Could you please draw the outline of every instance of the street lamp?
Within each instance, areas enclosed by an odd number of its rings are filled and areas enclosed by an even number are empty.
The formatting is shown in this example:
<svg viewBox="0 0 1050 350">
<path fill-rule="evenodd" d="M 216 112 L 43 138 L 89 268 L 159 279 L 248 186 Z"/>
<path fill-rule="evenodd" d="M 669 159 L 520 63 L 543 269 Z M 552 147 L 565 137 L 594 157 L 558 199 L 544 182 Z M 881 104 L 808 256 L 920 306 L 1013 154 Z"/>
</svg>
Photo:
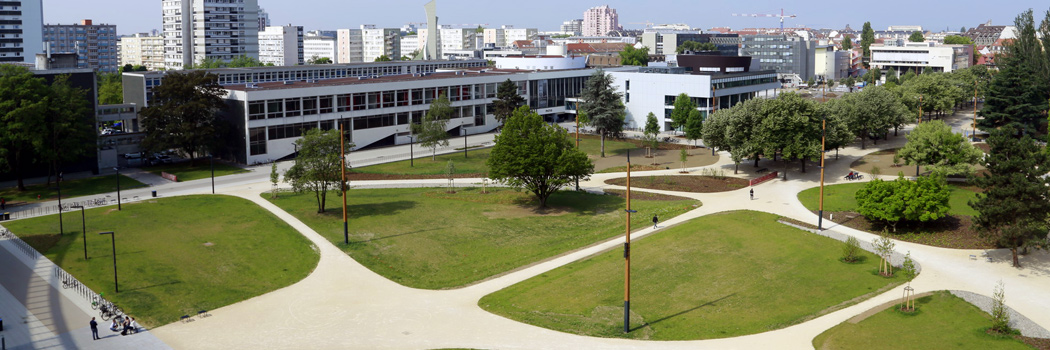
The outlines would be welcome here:
<svg viewBox="0 0 1050 350">
<path fill-rule="evenodd" d="M 628 149 L 627 154 L 627 167 L 626 200 L 626 229 L 624 249 L 625 269 L 624 319 L 623 325 L 624 329 L 624 333 L 629 333 L 630 329 L 629 315 L 630 305 L 630 256 L 631 214 L 638 212 L 631 209 L 630 192 L 630 171 L 631 167 L 630 158 L 630 152 Z"/>
<path fill-rule="evenodd" d="M 84 255 L 86 261 L 88 258 L 86 243 L 86 228 L 85 211 L 85 207 L 81 205 L 75 205 L 70 208 L 76 209 L 80 209 L 82 213 L 82 234 L 84 242 L 83 241 Z"/>
<path fill-rule="evenodd" d="M 111 235 L 112 248 L 113 264 L 114 274 L 115 292 L 119 294 L 119 286 L 117 276 L 117 266 L 115 246 L 115 233 L 112 231 L 108 231 L 104 232 L 99 232 L 100 235 Z"/>
<path fill-rule="evenodd" d="M 120 184 L 120 180 L 119 167 L 114 167 L 113 169 L 115 170 L 116 174 L 117 193 L 118 207 L 118 211 L 121 210 L 121 203 Z"/>
<path fill-rule="evenodd" d="M 62 217 L 62 213 L 63 209 L 61 201 L 61 184 L 63 177 L 63 173 L 59 171 L 56 182 L 58 190 L 58 210 L 60 225 L 60 235 L 64 235 L 64 225 Z"/>
</svg>

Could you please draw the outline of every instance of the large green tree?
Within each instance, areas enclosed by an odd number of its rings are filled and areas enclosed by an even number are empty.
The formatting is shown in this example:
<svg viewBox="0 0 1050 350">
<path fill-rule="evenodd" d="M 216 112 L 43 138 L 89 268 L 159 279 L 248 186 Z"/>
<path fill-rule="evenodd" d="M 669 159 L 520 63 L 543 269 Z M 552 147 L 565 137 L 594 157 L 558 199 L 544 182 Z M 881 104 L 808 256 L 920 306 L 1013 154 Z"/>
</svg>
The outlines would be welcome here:
<svg viewBox="0 0 1050 350">
<path fill-rule="evenodd" d="M 978 125 L 982 130 L 989 131 L 1009 125 L 1020 134 L 1036 135 L 1039 124 L 1045 120 L 1044 112 L 1047 108 L 1048 87 L 1050 83 L 1047 76 L 1050 64 L 1037 39 L 1031 9 L 1019 15 L 1015 20 L 1017 38 L 1007 43 L 1006 52 L 998 56 L 996 60 L 1000 72 L 994 76 L 987 92 L 984 106 L 979 114 L 984 118 L 978 120 Z"/>
<path fill-rule="evenodd" d="M 896 181 L 884 181 L 880 179 L 874 179 L 868 183 L 856 193 L 855 197 L 858 203 L 858 212 L 870 220 L 883 222 L 892 226 L 894 233 L 900 221 L 913 221 L 926 222 L 936 220 L 946 216 L 950 208 L 949 203 L 950 191 L 944 178 L 939 176 L 922 177 L 914 181 L 910 181 L 901 176 Z"/>
<path fill-rule="evenodd" d="M 4 157 L 0 164 L 0 170 L 13 172 L 17 181 L 17 186 L 20 191 L 26 190 L 23 180 L 26 168 L 33 160 L 36 150 L 44 144 L 45 129 L 43 116 L 48 110 L 48 88 L 43 79 L 36 76 L 26 68 L 8 64 L 0 64 L 0 156 Z"/>
<path fill-rule="evenodd" d="M 848 35 L 844 35 L 841 41 L 841 47 L 842 49 L 847 51 L 852 50 L 853 45 L 852 42 L 852 38 L 851 36 L 847 34 Z"/>
<path fill-rule="evenodd" d="M 863 60 L 866 67 L 870 58 L 870 45 L 874 43 L 875 41 L 874 31 L 871 26 L 870 22 L 865 22 L 863 26 L 860 40 L 860 44 L 863 50 Z"/>
<path fill-rule="evenodd" d="M 53 80 L 47 101 L 47 112 L 44 116 L 45 121 L 44 126 L 43 143 L 39 145 L 37 152 L 39 160 L 46 161 L 54 174 L 62 172 L 62 167 L 65 163 L 78 160 L 95 151 L 97 130 L 93 127 L 95 121 L 88 90 L 71 86 L 68 75 L 59 75 Z"/>
<path fill-rule="evenodd" d="M 921 123 L 906 137 L 908 141 L 897 153 L 900 158 L 905 160 L 908 165 L 914 164 L 927 166 L 932 172 L 944 175 L 961 174 L 967 174 L 973 172 L 973 165 L 982 159 L 984 153 L 968 142 L 962 134 L 952 132 L 951 127 L 943 122 L 939 120 Z"/>
<path fill-rule="evenodd" d="M 223 98 L 227 92 L 217 83 L 217 75 L 206 73 L 202 70 L 184 72 L 169 72 L 165 77 L 164 84 L 154 88 L 154 98 L 152 103 L 140 112 L 142 125 L 146 133 L 141 145 L 145 151 L 156 152 L 174 148 L 178 149 L 193 159 L 210 152 L 214 152 L 227 125 L 218 115 L 226 107 Z"/>
<path fill-rule="evenodd" d="M 627 45 L 619 54 L 621 58 L 621 64 L 627 66 L 627 65 L 636 66 L 646 66 L 649 61 L 649 49 L 646 47 L 636 49 L 631 45 Z"/>
<path fill-rule="evenodd" d="M 680 93 L 674 101 L 673 105 L 674 107 L 670 116 L 672 129 L 677 130 L 685 126 L 688 121 L 690 111 L 696 110 L 697 106 L 688 95 L 684 93 Z"/>
<path fill-rule="evenodd" d="M 498 85 L 496 95 L 497 99 L 493 101 L 494 114 L 495 118 L 498 122 L 503 123 L 516 109 L 525 104 L 526 100 L 518 94 L 518 87 L 512 80 L 508 79 Z"/>
<path fill-rule="evenodd" d="M 303 137 L 295 141 L 298 152 L 296 159 L 292 167 L 285 172 L 285 178 L 296 192 L 314 192 L 319 213 L 324 213 L 327 193 L 332 189 L 341 190 L 342 176 L 342 167 L 339 129 L 324 131 L 314 128 L 304 132 Z M 348 142 L 342 146 L 346 149 L 351 149 L 354 145 Z"/>
<path fill-rule="evenodd" d="M 613 80 L 612 76 L 599 69 L 587 80 L 581 94 L 581 102 L 578 110 L 587 116 L 588 122 L 601 136 L 601 157 L 605 157 L 605 137 L 622 138 L 625 115 L 625 109 L 621 99 L 621 94 L 615 91 L 612 85 Z"/>
<path fill-rule="evenodd" d="M 685 137 L 689 140 L 694 141 L 703 137 L 703 133 L 704 119 L 701 112 L 695 109 L 690 112 L 685 127 Z"/>
<path fill-rule="evenodd" d="M 123 93 L 121 75 L 118 73 L 102 73 L 98 75 L 98 104 L 123 104 Z"/>
<path fill-rule="evenodd" d="M 925 40 L 924 34 L 920 31 L 915 31 L 910 34 L 908 41 L 913 42 L 924 42 Z"/>
<path fill-rule="evenodd" d="M 489 177 L 513 187 L 531 192 L 537 197 L 540 207 L 546 207 L 549 195 L 580 177 L 587 177 L 593 173 L 593 165 L 584 153 L 574 147 L 565 130 L 559 127 L 545 123 L 541 117 L 526 106 L 522 106 L 507 119 L 503 131 L 496 136 L 495 145 L 487 162 L 489 169 Z"/>
<path fill-rule="evenodd" d="M 831 110 L 831 114 L 842 119 L 845 123 L 845 127 L 856 137 L 860 137 L 862 149 L 866 148 L 867 139 L 872 136 L 885 134 L 895 123 L 900 116 L 907 113 L 905 107 L 900 103 L 900 99 L 886 88 L 881 86 L 867 88 L 859 92 L 846 95 L 839 99 L 828 101 L 827 104 Z"/>
<path fill-rule="evenodd" d="M 759 133 L 762 146 L 762 154 L 780 154 L 786 159 L 800 160 L 802 167 L 802 172 L 805 172 L 805 159 L 818 159 L 821 152 L 821 121 L 827 111 L 819 107 L 818 103 L 804 98 L 795 93 L 783 93 L 770 100 L 763 106 L 762 119 L 759 125 Z"/>
<path fill-rule="evenodd" d="M 754 160 L 754 166 L 758 167 L 758 161 L 763 151 L 763 143 L 760 124 L 764 117 L 763 111 L 769 100 L 757 98 L 745 101 L 730 108 L 717 110 L 707 118 L 703 125 L 702 135 L 705 145 L 713 149 L 728 151 L 735 164 L 734 173 L 738 171 L 739 163 L 746 159 Z"/>
<path fill-rule="evenodd" d="M 422 123 L 412 125 L 412 132 L 421 146 L 432 150 L 432 160 L 436 161 L 436 149 L 440 147 L 449 146 L 447 128 L 447 123 L 451 118 L 453 111 L 450 101 L 444 93 L 441 93 L 438 98 L 432 101 L 428 111 L 421 122 Z"/>
<path fill-rule="evenodd" d="M 985 163 L 988 173 L 970 178 L 973 183 L 985 191 L 977 195 L 977 200 L 968 203 L 979 213 L 974 219 L 975 228 L 1001 245 L 999 246 L 1011 249 L 1014 267 L 1020 267 L 1017 250 L 1028 247 L 1046 247 L 1048 227 L 1047 221 L 1050 216 L 1050 189 L 1046 175 L 1050 165 L 1050 158 L 1043 148 L 1027 135 L 1020 138 L 1013 137 L 1018 133 L 1009 125 L 1000 130 L 993 130 L 989 139 L 990 152 Z"/>
</svg>

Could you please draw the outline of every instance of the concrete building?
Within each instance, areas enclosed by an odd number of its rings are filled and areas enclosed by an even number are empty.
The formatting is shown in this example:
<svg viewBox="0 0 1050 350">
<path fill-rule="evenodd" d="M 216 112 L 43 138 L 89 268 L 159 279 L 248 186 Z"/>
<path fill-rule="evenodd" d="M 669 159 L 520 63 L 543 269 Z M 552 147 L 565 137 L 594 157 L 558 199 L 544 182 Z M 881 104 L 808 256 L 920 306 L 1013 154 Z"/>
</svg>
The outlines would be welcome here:
<svg viewBox="0 0 1050 350">
<path fill-rule="evenodd" d="M 848 76 L 850 69 L 850 51 L 838 50 L 835 44 L 829 45 L 819 45 L 814 50 L 814 74 L 816 80 L 830 81 L 832 80 L 837 81 Z"/>
<path fill-rule="evenodd" d="M 133 66 L 140 65 L 145 67 L 149 70 L 160 70 L 165 67 L 164 56 L 164 41 L 162 36 L 151 36 L 146 33 L 138 33 L 134 35 L 122 37 L 118 42 L 120 60 L 117 65 L 122 66 L 129 64 Z"/>
<path fill-rule="evenodd" d="M 572 20 L 564 21 L 560 28 L 561 33 L 573 36 L 577 36 L 582 35 L 583 27 L 583 19 L 574 19 Z"/>
<path fill-rule="evenodd" d="M 474 28 L 453 28 L 445 26 L 446 27 L 440 28 L 440 44 L 441 50 L 472 50 L 478 48 L 477 42 L 479 38 Z M 420 31 L 421 33 L 428 30 L 426 28 Z"/>
<path fill-rule="evenodd" d="M 902 75 L 911 70 L 921 73 L 930 68 L 934 72 L 948 72 L 969 67 L 973 61 L 972 45 L 939 45 L 933 42 L 923 42 L 915 43 L 902 40 L 899 41 L 889 41 L 883 44 L 874 44 L 870 46 L 871 56 L 870 65 L 872 69 L 880 69 L 886 71 L 892 68 Z"/>
<path fill-rule="evenodd" d="M 271 63 L 276 66 L 301 65 L 305 63 L 303 26 L 296 26 L 288 25 L 286 26 L 270 26 L 265 28 L 265 30 L 259 33 L 259 61 L 264 64 Z"/>
<path fill-rule="evenodd" d="M 916 25 L 898 25 L 894 26 L 889 26 L 887 29 L 888 32 L 909 32 L 909 33 L 917 31 L 925 33 L 922 26 Z"/>
<path fill-rule="evenodd" d="M 587 59 L 585 56 L 557 56 L 550 55 L 546 56 L 514 56 L 496 57 L 492 58 L 497 69 L 507 69 L 537 71 L 548 70 L 558 70 L 581 69 L 586 67 Z"/>
<path fill-rule="evenodd" d="M 411 56 L 412 53 L 417 52 L 421 48 L 418 34 L 412 34 L 403 36 L 400 41 L 400 51 L 402 56 Z"/>
<path fill-rule="evenodd" d="M 0 1 L 0 23 L 4 24 L 0 29 L 0 63 L 33 63 L 36 59 L 36 54 L 43 53 L 44 42 L 43 29 L 42 0 L 26 0 L 24 1 Z"/>
<path fill-rule="evenodd" d="M 271 26 L 271 22 L 268 14 L 263 8 L 259 8 L 258 21 L 258 31 L 263 32 L 267 27 Z"/>
<path fill-rule="evenodd" d="M 381 56 L 386 56 L 393 60 L 397 60 L 402 56 L 401 47 L 401 36 L 400 29 L 396 28 L 378 28 L 374 25 L 362 25 L 361 28 L 363 51 L 362 61 L 367 62 L 371 62 Z"/>
<path fill-rule="evenodd" d="M 649 55 L 671 55 L 677 53 L 677 48 L 688 41 L 692 41 L 700 43 L 714 43 L 722 56 L 734 56 L 739 54 L 739 36 L 735 34 L 702 34 L 695 31 L 661 30 L 646 30 L 641 37 L 641 41 L 642 45 L 649 48 Z"/>
<path fill-rule="evenodd" d="M 670 117 L 674 102 L 678 95 L 684 93 L 691 98 L 704 119 L 717 109 L 728 108 L 749 99 L 761 96 L 772 96 L 775 89 L 781 86 L 777 79 L 777 72 L 770 70 L 752 70 L 752 58 L 737 56 L 699 55 L 678 55 L 679 67 L 644 67 L 627 70 L 610 70 L 609 74 L 613 77 L 613 85 L 622 95 L 627 114 L 625 124 L 629 128 L 643 128 L 649 113 L 655 113 L 662 131 L 670 130 Z"/>
<path fill-rule="evenodd" d="M 583 13 L 582 31 L 582 35 L 587 36 L 604 36 L 613 31 L 623 30 L 618 21 L 618 15 L 615 9 L 610 8 L 607 4 L 602 6 L 594 7 L 587 10 Z"/>
<path fill-rule="evenodd" d="M 788 84 L 798 84 L 815 76 L 814 49 L 817 41 L 807 40 L 797 35 L 789 34 L 771 34 L 741 35 L 741 41 L 740 56 L 750 56 L 757 61 L 761 70 L 772 70 L 776 71 L 781 82 Z"/>
<path fill-rule="evenodd" d="M 51 53 L 74 53 L 78 55 L 78 68 L 88 68 L 97 70 L 102 72 L 113 73 L 117 72 L 118 64 L 118 51 L 116 29 L 116 25 L 106 24 L 95 24 L 88 18 L 76 24 L 65 25 L 61 24 L 44 24 L 44 39 L 50 46 Z"/>
<path fill-rule="evenodd" d="M 492 45 L 496 47 L 507 47 L 511 43 L 521 40 L 532 40 L 536 39 L 539 30 L 535 28 L 513 28 L 513 26 L 505 25 L 498 28 L 486 28 L 483 33 L 484 37 L 484 44 L 488 45 Z"/>
<path fill-rule="evenodd" d="M 245 56 L 258 59 L 258 39 L 259 9 L 257 0 L 163 0 L 162 5 L 166 68 L 176 70 L 188 67 L 205 59 L 211 59 L 227 62 L 239 56 Z"/>
<path fill-rule="evenodd" d="M 337 56 L 336 41 L 336 37 L 325 35 L 317 31 L 310 31 L 303 37 L 304 49 L 304 56 L 307 62 L 317 59 L 323 58 L 327 58 L 334 62 L 336 61 Z"/>
<path fill-rule="evenodd" d="M 1013 26 L 993 26 L 989 20 L 989 22 L 981 24 L 966 31 L 963 35 L 971 39 L 976 46 L 989 46 L 995 44 L 997 40 L 1013 38 L 1014 28 Z"/>
<path fill-rule="evenodd" d="M 337 56 L 336 63 L 349 63 L 362 62 L 364 53 L 363 42 L 364 38 L 361 29 L 339 29 L 337 32 Z"/>
</svg>

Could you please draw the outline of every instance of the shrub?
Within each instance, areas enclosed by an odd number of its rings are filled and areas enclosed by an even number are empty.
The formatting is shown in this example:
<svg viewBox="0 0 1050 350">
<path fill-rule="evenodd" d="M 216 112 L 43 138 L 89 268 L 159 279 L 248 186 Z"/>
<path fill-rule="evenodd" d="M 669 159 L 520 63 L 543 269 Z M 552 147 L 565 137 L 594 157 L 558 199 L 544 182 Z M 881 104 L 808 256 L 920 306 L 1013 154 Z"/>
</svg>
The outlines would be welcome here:
<svg viewBox="0 0 1050 350">
<path fill-rule="evenodd" d="M 1004 285 L 1002 281 L 999 281 L 994 290 L 993 297 L 992 314 L 992 325 L 991 330 L 999 333 L 1006 334 L 1010 333 L 1011 331 L 1009 326 L 1010 318 L 1005 305 L 1005 300 Z"/>
<path fill-rule="evenodd" d="M 855 263 L 861 260 L 859 241 L 853 236 L 849 236 L 845 242 L 842 251 L 842 256 L 841 261 L 848 263 Z"/>
</svg>

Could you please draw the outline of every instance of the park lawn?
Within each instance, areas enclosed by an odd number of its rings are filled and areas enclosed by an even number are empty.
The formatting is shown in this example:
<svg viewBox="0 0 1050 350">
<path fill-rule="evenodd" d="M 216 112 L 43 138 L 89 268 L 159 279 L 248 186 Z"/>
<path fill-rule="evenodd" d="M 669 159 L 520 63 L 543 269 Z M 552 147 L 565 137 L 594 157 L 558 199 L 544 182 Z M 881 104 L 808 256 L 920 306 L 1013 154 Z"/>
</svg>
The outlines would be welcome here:
<svg viewBox="0 0 1050 350">
<path fill-rule="evenodd" d="M 328 196 L 326 213 L 318 214 L 314 193 L 282 194 L 272 202 L 298 218 L 374 272 L 405 286 L 427 289 L 444 289 L 460 287 L 611 238 L 624 233 L 624 198 L 612 195 L 598 195 L 569 191 L 556 192 L 549 199 L 550 209 L 538 213 L 536 200 L 532 194 L 503 188 L 491 189 L 484 195 L 479 188 L 458 188 L 453 195 L 437 188 L 410 188 L 406 189 L 355 189 L 348 192 L 349 224 L 349 245 L 344 244 L 341 199 L 334 191 Z M 660 200 L 632 199 L 632 207 L 642 218 L 639 230 L 654 213 L 665 220 L 698 207 L 701 202 L 677 197 Z"/>
<path fill-rule="evenodd" d="M 121 212 L 113 206 L 86 210 L 88 261 L 84 260 L 81 215 L 65 215 L 64 222 L 66 235 L 59 236 L 57 215 L 5 222 L 5 226 L 96 292 L 100 292 L 148 328 L 176 321 L 180 316 L 218 308 L 251 298 L 292 284 L 306 277 L 316 266 L 320 256 L 309 241 L 284 222 L 250 201 L 230 196 L 185 196 L 124 204 Z M 111 238 L 97 234 L 103 231 L 115 231 L 120 293 L 114 291 Z"/>
<path fill-rule="evenodd" d="M 855 197 L 856 193 L 866 185 L 867 181 L 861 182 L 824 186 L 824 211 L 829 212 L 857 212 L 858 204 Z M 969 200 L 976 200 L 976 193 L 973 188 L 949 184 L 951 191 L 949 199 L 950 210 L 949 215 L 977 216 L 978 212 L 968 205 Z M 802 191 L 798 195 L 798 199 L 808 210 L 815 211 L 819 209 L 818 201 L 820 188 L 816 187 Z"/>
<path fill-rule="evenodd" d="M 902 277 L 884 278 L 876 274 L 879 260 L 867 252 L 862 263 L 848 264 L 839 261 L 843 243 L 778 223 L 776 215 L 750 211 L 737 211 L 700 217 L 632 243 L 631 333 L 623 334 L 623 249 L 617 248 L 555 269 L 484 297 L 478 303 L 482 308 L 503 317 L 554 330 L 590 336 L 660 340 L 691 340 L 733 337 L 784 328 L 852 304 L 902 283 Z"/>
<path fill-rule="evenodd" d="M 466 157 L 461 149 L 454 153 L 438 155 L 434 161 L 429 149 L 416 147 L 414 154 L 414 161 L 399 161 L 356 168 L 352 172 L 376 174 L 415 175 L 445 175 L 447 163 L 452 159 L 457 174 L 484 174 L 490 171 L 486 163 L 491 153 L 491 148 L 475 149 L 468 149 Z M 581 135 L 580 148 L 591 157 L 598 157 L 600 153 L 600 139 L 594 136 L 586 135 Z M 631 143 L 606 139 L 606 151 L 607 155 L 621 154 L 632 148 L 637 148 Z"/>
<path fill-rule="evenodd" d="M 902 313 L 892 307 L 877 313 L 857 323 L 844 322 L 826 331 L 814 338 L 813 345 L 816 349 L 941 349 L 945 348 L 960 349 L 1032 349 L 1024 343 L 1011 337 L 991 335 L 984 332 L 991 324 L 990 316 L 971 304 L 945 291 L 940 291 L 931 295 L 919 298 L 916 302 L 917 310 L 912 313 Z"/>
<path fill-rule="evenodd" d="M 62 181 L 62 198 L 69 198 L 113 192 L 117 190 L 117 180 L 115 176 L 99 176 L 83 179 Z M 18 191 L 17 187 L 13 187 L 0 189 L 0 197 L 4 198 L 9 205 L 19 202 L 38 202 L 37 195 L 41 196 L 39 201 L 45 201 L 57 199 L 58 193 L 56 185 L 53 181 L 50 187 L 43 184 L 27 186 L 27 191 Z M 126 176 L 120 175 L 120 186 L 121 190 L 143 187 L 147 185 Z"/>
<path fill-rule="evenodd" d="M 159 176 L 163 172 L 176 175 L 178 182 L 183 182 L 208 178 L 212 177 L 211 166 L 207 159 L 198 159 L 194 162 L 187 161 L 171 164 L 165 164 L 147 167 L 146 170 Z M 214 163 L 214 176 L 218 177 L 223 176 L 243 173 L 247 173 L 248 170 L 238 167 L 222 163 Z"/>
</svg>

